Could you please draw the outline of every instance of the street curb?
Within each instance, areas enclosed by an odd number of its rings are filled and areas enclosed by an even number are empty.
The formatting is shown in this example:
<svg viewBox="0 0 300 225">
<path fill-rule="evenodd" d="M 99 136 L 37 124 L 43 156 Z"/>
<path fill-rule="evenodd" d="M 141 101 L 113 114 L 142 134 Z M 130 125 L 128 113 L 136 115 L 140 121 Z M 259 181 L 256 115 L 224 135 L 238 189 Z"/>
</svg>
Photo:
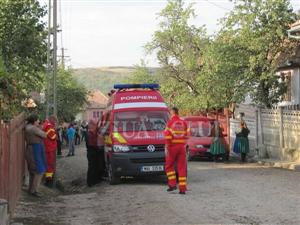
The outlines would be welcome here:
<svg viewBox="0 0 300 225">
<path fill-rule="evenodd" d="M 257 163 L 259 165 L 261 165 L 276 168 L 285 169 L 300 172 L 300 163 L 298 162 L 294 162 L 278 161 L 261 160 L 258 160 Z"/>
<path fill-rule="evenodd" d="M 4 199 L 0 199 L 0 224 L 3 225 L 8 225 L 9 223 L 8 207 L 8 202 Z"/>
</svg>

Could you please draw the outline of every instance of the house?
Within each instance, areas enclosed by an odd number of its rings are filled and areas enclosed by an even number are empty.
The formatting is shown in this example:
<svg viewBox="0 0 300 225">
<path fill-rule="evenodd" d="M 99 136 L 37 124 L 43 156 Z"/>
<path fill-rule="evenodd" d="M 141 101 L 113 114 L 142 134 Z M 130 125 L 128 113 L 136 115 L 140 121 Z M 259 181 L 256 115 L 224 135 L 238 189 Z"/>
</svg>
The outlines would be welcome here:
<svg viewBox="0 0 300 225">
<path fill-rule="evenodd" d="M 287 85 L 287 91 L 282 102 L 278 104 L 280 106 L 291 109 L 295 109 L 300 110 L 300 46 L 297 47 L 296 53 L 294 57 L 286 61 L 286 63 L 278 68 L 277 75 L 280 77 L 281 81 L 285 82 Z M 300 40 L 300 20 L 299 20 L 294 23 L 290 26 L 292 27 L 288 31 L 289 38 Z"/>
<path fill-rule="evenodd" d="M 278 68 L 277 73 L 281 81 L 285 82 L 287 86 L 287 90 L 284 96 L 283 97 L 283 101 L 278 104 L 278 106 L 279 106 L 291 109 L 300 109 L 300 47 L 297 56 L 287 61 L 287 63 Z"/>
<path fill-rule="evenodd" d="M 106 105 L 108 101 L 108 97 L 98 90 L 94 90 L 96 91 L 92 91 L 88 97 L 88 102 L 85 106 L 83 112 L 81 113 L 77 116 L 77 120 L 86 121 L 88 121 L 92 119 L 98 120 L 101 116 L 106 107 Z"/>
<path fill-rule="evenodd" d="M 289 31 L 288 29 L 288 34 L 289 38 L 292 38 L 300 40 L 300 20 L 296 21 L 295 23 L 291 24 L 291 27 Z"/>
</svg>

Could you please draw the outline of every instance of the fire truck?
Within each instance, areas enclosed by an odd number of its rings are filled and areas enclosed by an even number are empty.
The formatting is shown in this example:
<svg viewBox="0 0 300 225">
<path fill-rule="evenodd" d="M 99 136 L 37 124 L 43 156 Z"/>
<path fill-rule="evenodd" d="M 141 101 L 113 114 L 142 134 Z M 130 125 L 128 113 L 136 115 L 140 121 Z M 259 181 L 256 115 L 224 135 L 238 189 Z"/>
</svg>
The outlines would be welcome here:
<svg viewBox="0 0 300 225">
<path fill-rule="evenodd" d="M 103 138 L 104 145 L 106 166 L 108 173 L 109 184 L 116 184 L 120 183 L 122 177 L 126 177 L 150 175 L 160 175 L 164 174 L 164 163 L 165 159 L 164 146 L 164 137 L 163 133 L 166 123 L 169 118 L 169 111 L 160 93 L 158 84 L 120 84 L 114 86 L 115 91 L 111 94 L 110 99 L 104 114 L 100 129 L 100 133 Z"/>
</svg>

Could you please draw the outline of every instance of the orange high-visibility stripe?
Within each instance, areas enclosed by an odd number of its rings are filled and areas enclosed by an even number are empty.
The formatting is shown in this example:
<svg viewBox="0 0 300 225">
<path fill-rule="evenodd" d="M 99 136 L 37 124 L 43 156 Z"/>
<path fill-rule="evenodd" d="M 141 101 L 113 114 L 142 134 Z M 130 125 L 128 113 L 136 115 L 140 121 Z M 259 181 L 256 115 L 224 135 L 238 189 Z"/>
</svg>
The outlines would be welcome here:
<svg viewBox="0 0 300 225">
<path fill-rule="evenodd" d="M 46 132 L 47 136 L 50 132 L 55 132 L 55 130 L 51 128 Z"/>
<path fill-rule="evenodd" d="M 188 184 L 185 182 L 179 182 L 179 186 L 186 186 Z"/>
<path fill-rule="evenodd" d="M 185 143 L 187 141 L 184 139 L 180 139 L 176 140 L 177 139 L 173 140 L 172 139 L 172 143 Z"/>
<path fill-rule="evenodd" d="M 165 136 L 165 139 L 172 139 L 172 136 Z"/>
<path fill-rule="evenodd" d="M 179 179 L 177 180 L 182 181 L 186 181 L 187 178 L 185 177 L 179 177 Z"/>
<path fill-rule="evenodd" d="M 177 134 L 186 134 L 188 132 L 186 131 L 172 131 L 172 133 Z"/>
<path fill-rule="evenodd" d="M 176 176 L 174 175 L 169 177 L 168 176 L 168 180 L 172 180 L 176 179 Z"/>
<path fill-rule="evenodd" d="M 56 137 L 56 133 L 54 136 L 50 137 L 50 139 L 55 139 Z"/>
<path fill-rule="evenodd" d="M 119 133 L 118 132 L 114 132 L 113 135 L 113 137 L 117 139 L 117 141 L 121 143 L 122 144 L 126 144 L 127 142 L 125 138 Z"/>
<path fill-rule="evenodd" d="M 111 136 L 105 136 L 105 144 L 112 144 L 112 140 Z"/>
<path fill-rule="evenodd" d="M 176 172 L 175 171 L 171 171 L 166 173 L 168 177 L 169 176 L 176 174 Z"/>
<path fill-rule="evenodd" d="M 46 178 L 52 178 L 53 174 L 52 172 L 46 172 L 45 175 Z"/>
</svg>

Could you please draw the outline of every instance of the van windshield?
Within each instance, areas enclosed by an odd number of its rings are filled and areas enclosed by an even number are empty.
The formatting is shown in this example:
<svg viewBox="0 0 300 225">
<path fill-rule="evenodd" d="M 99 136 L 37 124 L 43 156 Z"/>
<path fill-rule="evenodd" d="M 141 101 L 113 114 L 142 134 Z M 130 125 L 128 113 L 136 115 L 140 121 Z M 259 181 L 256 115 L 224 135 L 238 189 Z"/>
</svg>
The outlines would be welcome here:
<svg viewBox="0 0 300 225">
<path fill-rule="evenodd" d="M 191 121 L 189 122 L 188 122 L 190 129 L 191 136 L 196 137 L 209 137 L 211 134 L 211 125 L 209 121 Z"/>
<path fill-rule="evenodd" d="M 132 111 L 130 112 L 119 112 L 115 113 L 114 118 L 114 131 L 122 132 L 139 131 L 160 131 L 164 130 L 168 119 L 169 119 L 169 115 L 167 111 Z"/>
</svg>

